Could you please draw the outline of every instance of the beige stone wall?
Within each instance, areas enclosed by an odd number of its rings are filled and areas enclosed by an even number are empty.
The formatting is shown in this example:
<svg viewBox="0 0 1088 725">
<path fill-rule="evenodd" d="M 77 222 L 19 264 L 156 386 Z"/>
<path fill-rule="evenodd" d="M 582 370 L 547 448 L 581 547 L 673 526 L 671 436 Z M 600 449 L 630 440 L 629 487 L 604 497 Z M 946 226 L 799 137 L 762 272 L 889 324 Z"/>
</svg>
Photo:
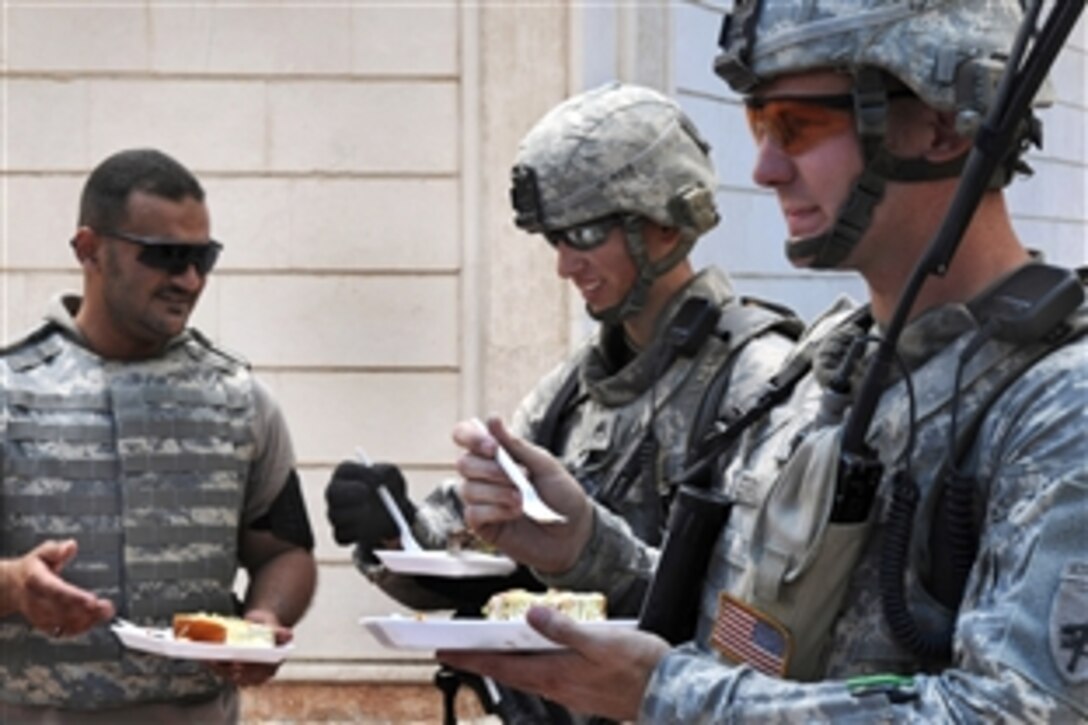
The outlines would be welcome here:
<svg viewBox="0 0 1088 725">
<path fill-rule="evenodd" d="M 280 673 L 284 680 L 428 682 L 431 668 L 425 658 L 384 651 L 355 624 L 360 616 L 397 608 L 359 576 L 327 530 L 322 492 L 332 466 L 361 445 L 374 458 L 402 464 L 419 497 L 451 470 L 450 426 L 461 417 L 493 410 L 508 412 L 536 378 L 562 356 L 568 340 L 568 303 L 546 247 L 513 229 L 508 202 L 509 167 L 517 141 L 537 117 L 572 90 L 568 11 L 564 4 L 425 2 L 163 2 L 4 2 L 0 175 L 0 337 L 9 341 L 36 323 L 48 298 L 61 289 L 78 289 L 79 279 L 66 242 L 74 229 L 79 189 L 88 171 L 108 153 L 132 146 L 157 146 L 196 171 L 208 191 L 214 235 L 227 246 L 193 321 L 215 340 L 247 357 L 287 411 L 318 542 L 320 589 L 312 610 L 297 631 L 297 655 Z"/>
</svg>

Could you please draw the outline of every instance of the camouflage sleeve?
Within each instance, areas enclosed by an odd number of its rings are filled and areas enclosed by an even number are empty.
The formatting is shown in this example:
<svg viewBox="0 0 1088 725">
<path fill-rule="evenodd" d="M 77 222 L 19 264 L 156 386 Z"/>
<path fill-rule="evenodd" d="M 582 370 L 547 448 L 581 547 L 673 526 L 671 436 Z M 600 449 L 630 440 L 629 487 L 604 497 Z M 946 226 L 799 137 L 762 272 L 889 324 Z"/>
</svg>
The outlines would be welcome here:
<svg viewBox="0 0 1088 725">
<path fill-rule="evenodd" d="M 698 721 L 807 722 L 1084 722 L 1088 716 L 1088 541 L 1083 524 L 1088 518 L 1088 381 L 1088 342 L 1068 347 L 1048 357 L 1017 382 L 992 410 L 978 439 L 984 441 L 978 471 L 989 484 L 985 522 L 978 556 L 956 621 L 953 665 L 935 674 L 915 674 L 907 680 L 874 684 L 873 680 L 798 683 L 767 677 L 745 667 L 730 667 L 691 646 L 672 651 L 655 669 L 642 704 L 641 721 L 658 723 Z"/>
<path fill-rule="evenodd" d="M 462 505 L 456 493 L 457 479 L 447 479 L 438 486 L 420 503 L 412 529 L 422 546 L 429 549 L 445 549 L 451 535 L 464 532 L 466 527 L 462 517 Z"/>
<path fill-rule="evenodd" d="M 459 602 L 422 585 L 416 576 L 392 573 L 365 550 L 357 546 L 353 558 L 357 568 L 374 584 L 403 605 L 420 610 L 452 609 L 459 607 Z M 463 531 L 465 526 L 461 518 L 461 509 L 454 490 L 455 480 L 451 479 L 443 482 L 431 492 L 417 508 L 417 515 L 412 527 L 414 534 L 423 547 L 429 549 L 444 549 L 450 533 Z"/>
<path fill-rule="evenodd" d="M 601 506 L 595 504 L 594 528 L 589 541 L 574 567 L 560 575 L 548 575 L 538 572 L 534 572 L 540 580 L 551 587 L 603 592 L 610 602 L 622 601 L 631 589 L 646 586 L 653 577 L 659 554 L 658 549 L 649 546 L 636 537 L 625 520 Z"/>
<path fill-rule="evenodd" d="M 463 532 L 466 528 L 461 515 L 461 506 L 454 489 L 457 480 L 452 479 L 443 482 L 418 504 L 416 518 L 413 524 L 413 532 L 424 548 L 435 549 L 445 548 L 450 534 Z M 460 606 L 461 602 L 422 584 L 417 577 L 391 573 L 366 552 L 357 547 L 354 556 L 355 565 L 371 582 L 402 604 L 419 610 L 451 609 Z M 531 440 L 536 426 L 563 379 L 566 362 L 549 372 L 521 402 L 511 420 L 512 431 Z"/>
<path fill-rule="evenodd" d="M 421 544 L 426 548 L 437 549 L 444 548 L 451 533 L 458 533 L 465 530 L 461 512 L 461 504 L 455 492 L 456 480 L 450 479 L 439 485 L 418 505 L 413 530 Z M 511 419 L 512 430 L 518 435 L 532 440 L 535 427 L 563 379 L 565 363 L 558 366 L 545 376 L 523 400 Z"/>
</svg>

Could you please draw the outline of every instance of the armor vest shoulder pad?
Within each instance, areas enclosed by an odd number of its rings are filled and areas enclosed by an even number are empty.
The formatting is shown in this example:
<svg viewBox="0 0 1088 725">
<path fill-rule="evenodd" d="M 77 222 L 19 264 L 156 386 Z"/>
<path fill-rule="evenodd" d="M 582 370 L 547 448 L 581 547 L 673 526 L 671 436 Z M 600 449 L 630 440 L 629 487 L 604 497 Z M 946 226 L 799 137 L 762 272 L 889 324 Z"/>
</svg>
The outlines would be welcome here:
<svg viewBox="0 0 1088 725">
<path fill-rule="evenodd" d="M 563 421 L 568 413 L 582 403 L 588 395 L 581 383 L 580 368 L 586 354 L 583 350 L 576 360 L 571 362 L 563 382 L 549 403 L 538 426 L 533 442 L 547 449 L 554 455 L 559 455 L 559 432 Z"/>
<path fill-rule="evenodd" d="M 688 451 L 690 455 L 699 449 L 705 437 L 718 419 L 722 402 L 726 396 L 732 376 L 733 369 L 740 352 L 750 341 L 763 334 L 776 333 L 796 342 L 804 330 L 804 322 L 788 308 L 754 298 L 742 297 L 738 303 L 725 305 L 717 327 L 717 334 L 729 347 L 729 354 L 715 372 L 711 381 L 707 386 L 698 408 L 695 412 L 689 435 Z"/>
<path fill-rule="evenodd" d="M 735 348 L 741 347 L 752 338 L 772 331 L 796 341 L 804 330 L 804 322 L 789 308 L 752 297 L 741 297 L 738 304 L 729 304 L 724 307 L 717 328 L 717 334 Z"/>
<path fill-rule="evenodd" d="M 65 333 L 64 329 L 52 321 L 47 321 L 21 339 L 5 347 L 0 347 L 0 358 L 5 358 L 10 368 L 16 371 L 23 371 L 37 366 L 55 357 L 62 350 L 62 345 L 57 336 Z"/>
<path fill-rule="evenodd" d="M 237 353 L 229 352 L 220 346 L 214 343 L 196 328 L 189 328 L 191 340 L 195 343 L 194 347 L 202 353 L 213 355 L 223 363 L 228 370 L 241 367 L 247 370 L 251 369 L 250 363 L 243 357 Z"/>
</svg>

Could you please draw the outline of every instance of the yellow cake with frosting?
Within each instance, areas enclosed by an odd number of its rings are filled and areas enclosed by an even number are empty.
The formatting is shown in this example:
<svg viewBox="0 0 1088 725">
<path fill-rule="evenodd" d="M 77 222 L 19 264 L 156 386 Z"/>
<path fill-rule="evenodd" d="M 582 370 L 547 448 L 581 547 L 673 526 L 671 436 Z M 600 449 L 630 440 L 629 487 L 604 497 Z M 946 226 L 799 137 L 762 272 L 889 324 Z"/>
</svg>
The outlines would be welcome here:
<svg viewBox="0 0 1088 725">
<path fill-rule="evenodd" d="M 209 643 L 216 643 L 237 646 L 252 646 L 271 647 L 275 646 L 275 630 L 270 626 L 238 618 L 201 612 L 175 614 L 173 618 L 173 631 L 175 639 Z"/>
<path fill-rule="evenodd" d="M 575 592 L 552 589 L 542 593 L 533 592 L 523 589 L 512 589 L 493 595 L 482 610 L 487 619 L 499 621 L 523 619 L 531 606 L 539 606 L 554 609 L 578 621 L 598 621 L 606 619 L 606 597 L 600 592 Z"/>
</svg>

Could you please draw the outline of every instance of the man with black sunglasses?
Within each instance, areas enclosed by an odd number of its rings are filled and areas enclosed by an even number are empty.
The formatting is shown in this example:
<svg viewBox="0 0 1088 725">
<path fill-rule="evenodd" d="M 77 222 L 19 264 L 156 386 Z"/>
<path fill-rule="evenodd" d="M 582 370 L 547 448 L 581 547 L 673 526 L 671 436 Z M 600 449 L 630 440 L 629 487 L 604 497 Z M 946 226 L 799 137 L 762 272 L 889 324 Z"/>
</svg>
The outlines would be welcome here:
<svg viewBox="0 0 1088 725">
<path fill-rule="evenodd" d="M 739 0 L 725 23 L 716 69 L 743 98 L 757 149 L 754 180 L 777 196 L 788 231 L 786 254 L 799 267 L 857 270 L 870 288 L 866 315 L 837 311 L 811 325 L 794 356 L 767 389 L 779 404 L 759 416 L 724 419 L 723 440 L 739 419 L 742 445 L 720 477 L 719 489 L 733 501 L 694 597 L 699 611 L 690 640 L 669 642 L 649 632 L 591 632 L 560 614 L 537 608 L 527 616 L 533 627 L 568 650 L 537 655 L 439 652 L 439 660 L 556 699 L 579 711 L 650 723 L 727 722 L 1085 722 L 1088 718 L 1088 369 L 1088 307 L 1078 274 L 1033 258 L 1014 231 L 1002 189 L 1024 165 L 1021 156 L 1040 131 L 1028 98 L 1011 112 L 1006 104 L 1034 76 L 1013 62 L 1023 10 L 1015 0 Z M 493 421 L 487 434 L 461 423 L 453 436 L 468 451 L 458 462 L 465 519 L 479 536 L 533 569 L 549 585 L 618 593 L 653 576 L 658 555 L 603 513 L 552 458 Z M 526 468 L 541 497 L 568 520 L 544 527 L 522 517 L 496 456 L 496 439 Z M 1040 3 L 1065 20 L 1078 3 Z M 1043 42 L 1032 11 L 1027 13 L 1032 42 Z M 1019 71 L 1011 83 L 999 83 L 1005 62 Z M 981 151 L 968 157 L 976 133 Z M 980 130 L 982 117 L 998 119 Z"/>
<path fill-rule="evenodd" d="M 785 312 L 739 298 L 720 269 L 695 270 L 689 255 L 696 240 L 719 222 L 714 199 L 717 182 L 706 142 L 674 101 L 648 88 L 612 82 L 562 102 L 539 120 L 520 143 L 513 170 L 511 196 L 517 226 L 552 245 L 558 274 L 580 292 L 588 314 L 601 323 L 598 332 L 540 381 L 515 412 L 515 425 L 522 434 L 555 453 L 590 495 L 648 545 L 659 546 L 680 473 L 712 420 L 748 399 L 786 356 L 799 323 Z M 356 545 L 356 560 L 368 577 L 397 599 L 416 608 L 454 608 L 475 617 L 490 594 L 513 587 L 543 587 L 526 569 L 511 577 L 445 582 L 432 578 L 393 575 L 377 562 L 372 550 L 392 546 L 397 531 L 374 491 L 382 482 L 395 492 L 418 538 L 431 548 L 442 548 L 466 529 L 451 485 L 442 486 L 418 508 L 406 498 L 404 481 L 396 467 L 347 462 L 338 467 L 327 489 L 328 512 L 338 543 Z M 506 692 L 499 712 L 510 722 L 565 722 L 567 714 Z M 636 617 L 643 593 L 633 590 L 608 602 L 611 617 Z"/>
<path fill-rule="evenodd" d="M 288 431 L 279 407 L 246 366 L 186 325 L 223 247 L 212 239 L 204 189 L 178 161 L 154 149 L 136 149 L 115 153 L 93 170 L 83 189 L 77 230 L 70 243 L 83 271 L 83 294 L 56 298 L 42 326 L 0 354 L 0 721 L 26 723 L 229 723 L 238 721 L 238 687 L 258 684 L 274 676 L 277 666 L 249 662 L 215 663 L 173 659 L 124 649 L 109 627 L 115 616 L 148 627 L 170 627 L 174 612 L 204 612 L 239 616 L 274 627 L 277 642 L 284 643 L 310 603 L 316 579 L 312 534 L 300 490 Z M 245 568 L 250 580 L 242 603 L 232 593 L 238 566 Z"/>
</svg>

